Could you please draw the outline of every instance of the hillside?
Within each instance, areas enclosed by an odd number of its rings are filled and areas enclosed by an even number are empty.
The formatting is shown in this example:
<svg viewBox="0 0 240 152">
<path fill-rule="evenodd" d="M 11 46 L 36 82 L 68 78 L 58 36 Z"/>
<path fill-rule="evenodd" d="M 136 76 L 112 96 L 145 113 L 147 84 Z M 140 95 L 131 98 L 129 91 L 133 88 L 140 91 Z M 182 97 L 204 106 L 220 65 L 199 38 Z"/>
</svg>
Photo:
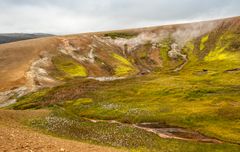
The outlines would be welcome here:
<svg viewBox="0 0 240 152">
<path fill-rule="evenodd" d="M 122 148 L 128 148 L 139 151 L 189 151 L 240 151 L 240 135 L 239 129 L 240 107 L 240 17 L 230 18 L 210 21 L 145 28 L 94 33 L 89 33 L 41 38 L 10 43 L 0 45 L 0 106 L 4 109 L 20 110 L 39 109 L 46 109 L 51 113 L 44 117 L 32 119 L 27 122 L 27 126 L 55 136 Z"/>
</svg>

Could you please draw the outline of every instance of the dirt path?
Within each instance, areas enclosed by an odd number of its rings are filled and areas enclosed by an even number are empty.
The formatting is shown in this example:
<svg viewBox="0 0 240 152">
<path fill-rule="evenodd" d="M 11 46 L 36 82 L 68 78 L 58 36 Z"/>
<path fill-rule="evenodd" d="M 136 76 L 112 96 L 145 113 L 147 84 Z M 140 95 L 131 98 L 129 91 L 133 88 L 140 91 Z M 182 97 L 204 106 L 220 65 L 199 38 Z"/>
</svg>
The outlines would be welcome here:
<svg viewBox="0 0 240 152">
<path fill-rule="evenodd" d="M 20 120 L 24 117 L 29 118 L 36 116 L 40 116 L 47 112 L 45 111 L 12 111 L 0 110 L 0 151 L 3 152 L 116 152 L 122 150 L 115 149 L 110 147 L 106 147 L 85 143 L 69 140 L 58 138 L 36 132 L 20 124 L 15 120 Z"/>
</svg>

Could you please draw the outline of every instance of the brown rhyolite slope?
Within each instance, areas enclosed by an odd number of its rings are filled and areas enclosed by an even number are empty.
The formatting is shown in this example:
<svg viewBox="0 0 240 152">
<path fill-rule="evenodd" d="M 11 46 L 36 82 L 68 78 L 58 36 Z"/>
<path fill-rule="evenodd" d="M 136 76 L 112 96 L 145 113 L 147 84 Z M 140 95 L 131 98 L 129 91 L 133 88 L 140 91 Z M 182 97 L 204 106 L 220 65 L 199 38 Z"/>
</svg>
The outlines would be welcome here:
<svg viewBox="0 0 240 152">
<path fill-rule="evenodd" d="M 46 51 L 52 53 L 56 52 L 56 49 L 60 42 L 59 40 L 53 37 L 51 38 L 44 38 L 29 40 L 11 43 L 5 44 L 0 45 L 0 76 L 1 74 L 0 81 L 0 90 L 4 90 L 9 89 L 23 85 L 26 83 L 26 73 L 29 69 L 32 63 L 40 57 L 42 52 Z"/>
<path fill-rule="evenodd" d="M 25 85 L 29 79 L 26 73 L 28 72 L 35 61 L 41 59 L 43 55 L 55 56 L 64 54 L 70 56 L 80 64 L 86 68 L 89 77 L 115 76 L 114 69 L 122 62 L 113 57 L 113 52 L 127 59 L 131 62 L 135 69 L 132 73 L 133 74 L 148 72 L 157 68 L 163 67 L 162 60 L 158 49 L 156 49 L 158 42 L 170 36 L 171 36 L 180 47 L 183 47 L 186 42 L 192 39 L 200 37 L 209 32 L 218 32 L 227 28 L 231 30 L 231 27 L 239 27 L 240 23 L 240 17 L 236 17 L 227 19 L 186 24 L 181 24 L 165 26 L 146 28 L 125 30 L 97 33 L 90 33 L 74 35 L 54 37 L 35 39 L 0 45 L 0 91 L 4 91 Z M 104 37 L 106 33 L 129 33 L 136 36 L 132 38 L 122 38 L 112 39 Z M 51 68 L 45 70 L 50 71 L 55 68 Z M 202 55 L 207 54 L 207 52 L 203 52 Z"/>
</svg>

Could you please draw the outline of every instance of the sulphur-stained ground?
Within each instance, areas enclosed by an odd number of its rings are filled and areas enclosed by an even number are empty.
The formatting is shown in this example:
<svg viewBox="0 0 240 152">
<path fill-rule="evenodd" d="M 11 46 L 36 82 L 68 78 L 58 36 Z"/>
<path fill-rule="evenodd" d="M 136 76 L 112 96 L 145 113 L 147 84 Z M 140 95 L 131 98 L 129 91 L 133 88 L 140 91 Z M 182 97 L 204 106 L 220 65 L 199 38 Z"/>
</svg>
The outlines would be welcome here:
<svg viewBox="0 0 240 152">
<path fill-rule="evenodd" d="M 47 135 L 42 134 L 38 132 L 34 131 L 23 125 L 18 121 L 25 121 L 21 118 L 31 118 L 35 117 L 42 116 L 48 113 L 47 111 L 12 111 L 0 110 L 0 151 L 3 152 L 112 152 L 123 151 L 109 147 L 106 147 L 85 143 L 64 139 L 54 137 Z"/>
</svg>

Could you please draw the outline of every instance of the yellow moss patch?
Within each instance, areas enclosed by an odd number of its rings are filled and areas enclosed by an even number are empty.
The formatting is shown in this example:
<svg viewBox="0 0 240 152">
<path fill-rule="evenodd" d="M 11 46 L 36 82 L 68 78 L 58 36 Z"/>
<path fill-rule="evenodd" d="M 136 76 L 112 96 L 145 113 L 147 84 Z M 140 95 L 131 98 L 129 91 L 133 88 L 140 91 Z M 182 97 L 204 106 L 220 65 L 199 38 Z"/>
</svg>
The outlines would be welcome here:
<svg viewBox="0 0 240 152">
<path fill-rule="evenodd" d="M 205 35 L 207 36 L 202 37 L 200 45 L 200 50 L 203 50 L 205 47 L 205 43 L 208 41 L 209 35 Z"/>
<path fill-rule="evenodd" d="M 117 65 L 115 69 L 115 74 L 118 76 L 122 76 L 127 75 L 131 72 L 134 71 L 133 65 L 125 58 L 115 53 L 113 53 L 113 57 L 119 61 L 120 61 L 120 64 Z"/>
<path fill-rule="evenodd" d="M 193 42 L 190 41 L 186 43 L 186 47 L 190 49 L 191 51 L 194 50 L 194 46 Z"/>
<path fill-rule="evenodd" d="M 123 76 L 129 74 L 129 72 L 133 71 L 133 68 L 128 66 L 122 65 L 120 65 L 116 67 L 115 70 L 115 74 L 118 76 Z"/>
<path fill-rule="evenodd" d="M 237 55 L 233 53 L 224 51 L 225 48 L 218 48 L 215 50 L 210 52 L 204 59 L 206 61 L 211 61 L 222 60 L 237 61 L 238 59 L 238 55 Z"/>
<path fill-rule="evenodd" d="M 125 58 L 115 53 L 113 53 L 113 57 L 118 60 L 122 62 L 122 63 L 127 65 L 132 66 L 132 64 Z"/>
<path fill-rule="evenodd" d="M 57 69 L 63 72 L 72 77 L 77 77 L 77 76 L 81 77 L 85 77 L 87 76 L 87 72 L 85 68 L 86 67 L 84 67 L 74 60 L 70 58 L 66 57 L 64 57 L 60 56 L 62 57 L 57 57 L 53 59 L 53 62 Z"/>
</svg>

